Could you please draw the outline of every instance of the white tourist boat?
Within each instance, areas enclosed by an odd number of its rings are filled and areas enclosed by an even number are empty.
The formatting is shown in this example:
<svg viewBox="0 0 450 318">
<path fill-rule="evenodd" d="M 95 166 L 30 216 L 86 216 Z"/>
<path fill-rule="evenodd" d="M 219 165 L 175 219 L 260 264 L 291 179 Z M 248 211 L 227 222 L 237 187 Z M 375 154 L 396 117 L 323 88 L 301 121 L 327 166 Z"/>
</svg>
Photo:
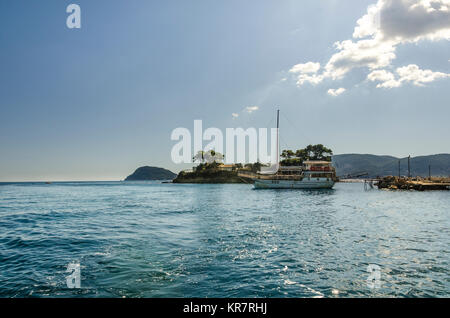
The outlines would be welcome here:
<svg viewBox="0 0 450 318">
<path fill-rule="evenodd" d="M 260 189 L 330 189 L 334 186 L 336 177 L 335 176 L 335 172 L 330 162 L 324 161 L 306 161 L 302 167 L 279 167 L 277 173 L 271 175 L 257 174 L 251 177 L 255 188 Z"/>
<path fill-rule="evenodd" d="M 244 171 L 239 172 L 238 175 L 244 178 L 251 179 L 254 185 L 255 189 L 330 189 L 334 186 L 336 179 L 336 174 L 331 162 L 313 160 L 305 161 L 302 166 L 280 166 L 279 161 L 279 111 L 277 111 L 277 161 L 273 166 L 266 168 L 263 167 L 262 170 L 257 173 L 253 173 Z"/>
</svg>

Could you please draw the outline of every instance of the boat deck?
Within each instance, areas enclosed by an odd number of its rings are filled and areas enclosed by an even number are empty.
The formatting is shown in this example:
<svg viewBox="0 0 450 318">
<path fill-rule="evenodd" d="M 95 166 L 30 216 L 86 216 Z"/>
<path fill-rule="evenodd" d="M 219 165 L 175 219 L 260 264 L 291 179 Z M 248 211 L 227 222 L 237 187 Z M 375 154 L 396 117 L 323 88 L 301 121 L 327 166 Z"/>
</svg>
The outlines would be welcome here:
<svg viewBox="0 0 450 318">
<path fill-rule="evenodd" d="M 283 174 L 268 175 L 258 174 L 253 172 L 247 171 L 239 171 L 238 173 L 238 177 L 246 178 L 250 179 L 267 180 L 297 180 L 299 181 L 303 179 L 303 175 L 281 175 Z"/>
</svg>

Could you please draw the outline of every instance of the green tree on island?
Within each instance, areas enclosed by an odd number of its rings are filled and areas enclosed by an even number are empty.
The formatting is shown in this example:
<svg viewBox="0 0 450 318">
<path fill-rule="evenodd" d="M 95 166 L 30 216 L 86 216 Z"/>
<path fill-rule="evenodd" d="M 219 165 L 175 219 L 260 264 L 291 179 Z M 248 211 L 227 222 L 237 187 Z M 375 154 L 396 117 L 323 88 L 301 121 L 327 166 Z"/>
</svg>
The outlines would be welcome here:
<svg viewBox="0 0 450 318">
<path fill-rule="evenodd" d="M 205 160 L 209 163 L 220 162 L 221 162 L 224 160 L 225 156 L 222 154 L 213 150 L 208 150 L 204 155 Z"/>
<path fill-rule="evenodd" d="M 208 151 L 198 151 L 197 153 L 192 159 L 194 163 L 197 162 L 204 163 L 205 161 L 208 163 L 221 162 L 225 157 L 224 155 L 214 150 L 210 150 Z"/>
<path fill-rule="evenodd" d="M 320 160 L 331 161 L 331 157 L 333 153 L 332 150 L 328 148 L 321 144 L 316 144 L 318 145 L 308 145 L 305 149 L 307 153 L 310 160 Z"/>
<path fill-rule="evenodd" d="M 308 145 L 306 148 L 297 150 L 295 153 L 291 150 L 283 150 L 281 156 L 283 159 L 280 163 L 285 166 L 301 166 L 304 161 L 311 160 L 316 160 L 331 161 L 332 156 L 333 154 L 332 150 L 328 148 L 321 144 L 315 145 Z"/>
<path fill-rule="evenodd" d="M 197 153 L 192 159 L 195 164 L 195 162 L 199 162 L 203 163 L 205 160 L 204 158 L 205 152 L 203 151 L 198 151 Z"/>
<path fill-rule="evenodd" d="M 282 157 L 287 159 L 291 159 L 290 158 L 295 156 L 296 154 L 291 150 L 283 150 L 281 156 Z"/>
</svg>

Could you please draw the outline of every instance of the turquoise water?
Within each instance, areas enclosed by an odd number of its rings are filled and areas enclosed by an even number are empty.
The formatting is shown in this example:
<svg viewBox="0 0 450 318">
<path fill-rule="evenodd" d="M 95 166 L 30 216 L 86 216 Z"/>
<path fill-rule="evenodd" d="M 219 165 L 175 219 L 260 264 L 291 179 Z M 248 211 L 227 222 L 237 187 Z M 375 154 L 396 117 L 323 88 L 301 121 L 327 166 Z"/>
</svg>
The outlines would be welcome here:
<svg viewBox="0 0 450 318">
<path fill-rule="evenodd" d="M 450 192 L 394 192 L 374 190 L 364 191 L 363 184 L 336 184 L 335 189 L 322 191 L 280 190 L 254 190 L 248 185 L 195 185 L 148 183 L 101 182 L 87 183 L 16 183 L 0 185 L 0 297 L 312 297 L 450 297 L 449 248 Z M 67 265 L 73 261 L 81 265 L 81 289 L 68 289 L 66 285 Z M 369 288 L 367 267 L 370 263 L 380 267 L 379 288 Z"/>
</svg>

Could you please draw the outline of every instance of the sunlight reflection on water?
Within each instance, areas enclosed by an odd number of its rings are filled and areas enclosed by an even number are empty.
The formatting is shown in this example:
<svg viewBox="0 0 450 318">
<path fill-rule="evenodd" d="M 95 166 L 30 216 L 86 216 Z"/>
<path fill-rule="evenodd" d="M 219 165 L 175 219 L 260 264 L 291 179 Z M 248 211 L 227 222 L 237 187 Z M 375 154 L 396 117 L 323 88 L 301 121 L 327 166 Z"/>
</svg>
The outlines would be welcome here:
<svg viewBox="0 0 450 318">
<path fill-rule="evenodd" d="M 291 190 L 254 190 L 248 185 L 208 185 L 162 184 L 154 182 L 106 182 L 98 183 L 11 184 L 0 186 L 0 297 L 50 296 L 118 297 L 313 297 L 448 296 L 450 291 L 448 263 L 450 192 L 414 192 L 364 191 L 363 184 L 336 184 L 334 190 L 311 191 Z M 67 289 L 65 284 L 66 266 L 71 262 L 81 263 L 82 282 L 80 290 Z M 366 282 L 368 264 L 375 264 L 381 267 L 381 289 L 369 289 Z"/>
</svg>

